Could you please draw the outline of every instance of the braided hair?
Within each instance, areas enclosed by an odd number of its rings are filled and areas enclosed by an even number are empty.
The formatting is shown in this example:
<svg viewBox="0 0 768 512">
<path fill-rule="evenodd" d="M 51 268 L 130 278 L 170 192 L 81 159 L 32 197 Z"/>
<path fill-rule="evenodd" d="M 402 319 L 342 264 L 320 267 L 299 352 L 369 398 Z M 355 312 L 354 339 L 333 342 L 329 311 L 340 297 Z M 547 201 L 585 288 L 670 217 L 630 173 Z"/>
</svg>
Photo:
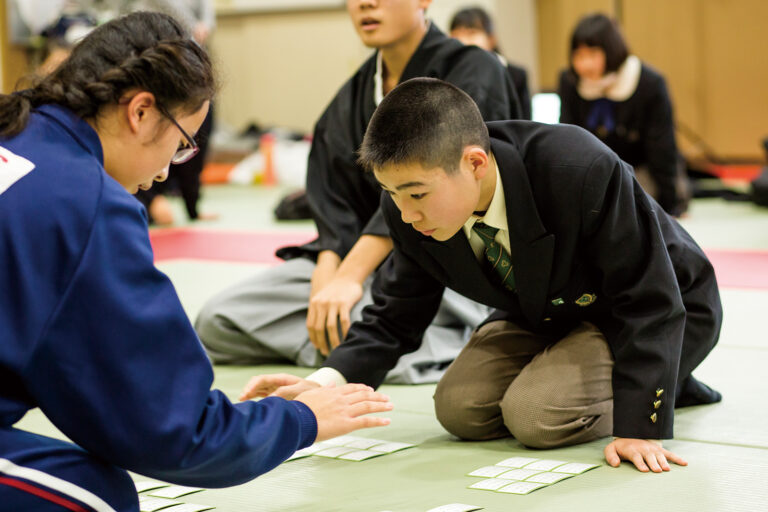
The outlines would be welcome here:
<svg viewBox="0 0 768 512">
<path fill-rule="evenodd" d="M 11 137 L 21 132 L 26 126 L 32 109 L 45 104 L 57 104 L 66 107 L 83 119 L 95 118 L 104 106 L 117 104 L 127 91 L 138 89 L 152 93 L 157 103 L 171 112 L 193 113 L 214 96 L 217 86 L 211 62 L 206 52 L 196 44 L 178 23 L 163 13 L 137 12 L 113 20 L 97 28 L 75 46 L 70 56 L 50 75 L 37 79 L 30 88 L 7 95 L 0 95 L 0 136 Z"/>
</svg>

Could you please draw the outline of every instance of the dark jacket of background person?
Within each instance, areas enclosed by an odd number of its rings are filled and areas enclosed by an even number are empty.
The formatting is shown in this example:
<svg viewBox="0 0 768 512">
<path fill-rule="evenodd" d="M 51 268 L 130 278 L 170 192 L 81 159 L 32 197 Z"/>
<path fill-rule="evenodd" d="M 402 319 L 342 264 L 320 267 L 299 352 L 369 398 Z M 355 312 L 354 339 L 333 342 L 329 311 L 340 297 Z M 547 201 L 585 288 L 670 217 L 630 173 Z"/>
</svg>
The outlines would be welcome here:
<svg viewBox="0 0 768 512">
<path fill-rule="evenodd" d="M 616 152 L 620 158 L 634 167 L 646 166 L 658 189 L 658 202 L 666 212 L 675 215 L 679 214 L 676 190 L 679 160 L 675 139 L 672 106 L 664 79 L 658 72 L 643 63 L 636 91 L 627 99 L 617 102 L 602 98 L 595 100 L 586 100 L 579 95 L 576 77 L 569 71 L 564 71 L 560 74 L 558 93 L 561 99 L 561 123 L 575 124 L 589 130 Z M 614 113 L 615 125 L 612 130 L 588 126 L 588 120 L 593 109 L 598 101 L 608 102 Z"/>
</svg>

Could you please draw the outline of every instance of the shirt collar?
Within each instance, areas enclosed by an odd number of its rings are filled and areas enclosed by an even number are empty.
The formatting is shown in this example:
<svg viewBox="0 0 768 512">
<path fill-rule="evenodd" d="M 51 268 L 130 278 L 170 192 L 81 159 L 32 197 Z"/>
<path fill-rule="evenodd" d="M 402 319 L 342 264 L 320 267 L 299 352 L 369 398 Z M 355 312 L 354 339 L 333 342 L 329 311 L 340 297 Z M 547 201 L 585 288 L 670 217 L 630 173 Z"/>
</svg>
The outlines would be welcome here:
<svg viewBox="0 0 768 512">
<path fill-rule="evenodd" d="M 469 236 L 475 223 L 479 221 L 487 225 L 504 231 L 508 230 L 505 195 L 498 165 L 492 153 L 491 156 L 491 161 L 496 177 L 494 193 L 488 208 L 483 217 L 473 215 L 465 222 L 464 227 L 465 234 Z"/>
</svg>

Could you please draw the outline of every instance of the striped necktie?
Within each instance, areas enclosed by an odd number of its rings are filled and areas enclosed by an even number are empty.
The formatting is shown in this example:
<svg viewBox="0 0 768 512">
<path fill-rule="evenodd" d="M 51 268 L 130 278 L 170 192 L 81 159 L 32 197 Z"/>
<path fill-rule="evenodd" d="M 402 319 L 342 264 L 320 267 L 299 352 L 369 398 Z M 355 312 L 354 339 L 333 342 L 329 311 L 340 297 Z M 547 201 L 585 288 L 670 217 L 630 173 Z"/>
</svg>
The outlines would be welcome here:
<svg viewBox="0 0 768 512">
<path fill-rule="evenodd" d="M 476 222 L 472 228 L 477 234 L 483 242 L 485 246 L 485 255 L 495 271 L 499 276 L 506 289 L 511 291 L 515 289 L 514 276 L 512 270 L 512 266 L 510 254 L 505 250 L 499 242 L 495 241 L 495 237 L 499 229 L 485 224 L 481 222 Z"/>
</svg>

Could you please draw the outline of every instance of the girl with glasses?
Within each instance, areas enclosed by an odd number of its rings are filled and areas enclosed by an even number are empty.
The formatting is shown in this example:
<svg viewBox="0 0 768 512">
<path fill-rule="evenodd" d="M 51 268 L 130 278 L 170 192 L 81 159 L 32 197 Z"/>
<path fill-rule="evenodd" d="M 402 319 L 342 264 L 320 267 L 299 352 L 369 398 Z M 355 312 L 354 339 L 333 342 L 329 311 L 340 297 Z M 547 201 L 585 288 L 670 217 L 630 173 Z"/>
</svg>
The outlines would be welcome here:
<svg viewBox="0 0 768 512">
<path fill-rule="evenodd" d="M 137 492 L 126 470 L 174 483 L 205 487 L 223 487 L 245 482 L 277 466 L 296 450 L 323 439 L 364 427 L 384 425 L 388 420 L 359 415 L 360 411 L 379 412 L 390 409 L 387 399 L 362 385 L 328 388 L 289 401 L 275 397 L 233 405 L 222 392 L 210 389 L 214 372 L 169 280 L 154 267 L 144 210 L 130 194 L 165 178 L 169 164 L 190 158 L 196 150 L 192 136 L 202 123 L 217 87 L 209 58 L 168 15 L 143 12 L 119 18 L 97 28 L 74 48 L 72 55 L 52 73 L 27 90 L 0 97 L 0 365 L 0 508 L 7 510 L 56 510 L 139 511 Z M 28 410 L 39 408 L 72 443 L 13 428 Z"/>
</svg>

